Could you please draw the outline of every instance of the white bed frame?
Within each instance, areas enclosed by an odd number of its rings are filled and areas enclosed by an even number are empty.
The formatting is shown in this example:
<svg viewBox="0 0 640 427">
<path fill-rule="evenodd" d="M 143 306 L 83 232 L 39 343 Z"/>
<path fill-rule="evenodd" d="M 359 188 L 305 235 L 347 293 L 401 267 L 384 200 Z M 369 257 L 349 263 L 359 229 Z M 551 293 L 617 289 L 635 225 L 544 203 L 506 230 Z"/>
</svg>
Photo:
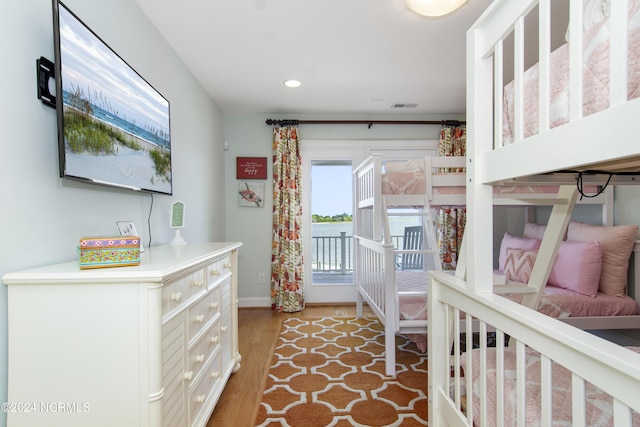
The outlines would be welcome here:
<svg viewBox="0 0 640 427">
<path fill-rule="evenodd" d="M 585 425 L 585 382 L 589 382 L 613 397 L 614 426 L 631 426 L 631 410 L 640 412 L 640 355 L 494 294 L 492 263 L 492 186 L 521 179 L 536 183 L 540 174 L 564 170 L 640 171 L 640 149 L 634 122 L 640 114 L 640 99 L 626 100 L 626 41 L 628 4 L 626 0 L 611 1 L 611 23 L 610 109 L 582 118 L 580 65 L 571 67 L 570 88 L 571 93 L 570 122 L 549 130 L 549 53 L 551 0 L 495 0 L 467 33 L 467 169 L 470 180 L 467 186 L 467 220 L 464 243 L 465 261 L 454 277 L 438 272 L 429 273 L 432 278 L 429 300 L 429 326 L 438 325 L 429 328 L 429 405 L 430 427 L 472 425 L 474 417 L 469 408 L 462 410 L 458 360 L 450 355 L 461 329 L 457 321 L 462 310 L 480 322 L 481 351 L 486 330 L 492 328 L 508 334 L 519 350 L 518 383 L 518 425 L 525 425 L 526 378 L 524 348 L 529 347 L 542 354 L 543 363 L 542 392 L 542 425 L 550 425 L 552 417 L 552 399 L 548 391 L 552 380 L 549 367 L 552 360 L 572 371 L 573 425 Z M 524 39 L 533 36 L 525 34 L 524 17 L 537 6 L 539 12 L 540 116 L 539 133 L 525 139 L 521 137 L 523 112 L 522 89 Z M 502 143 L 502 72 L 493 72 L 503 68 L 503 39 L 514 31 L 515 119 L 515 142 L 505 147 Z M 537 260 L 541 265 L 540 274 L 548 273 L 566 226 L 567 216 L 552 213 Z M 571 0 L 570 41 L 573 46 L 582 46 L 582 0 Z M 487 411 L 496 411 L 499 419 L 504 408 L 499 399 L 496 407 L 482 407 L 478 420 L 486 420 Z M 572 210 L 572 202 L 559 200 L 557 212 Z M 581 64 L 581 51 L 572 49 L 571 64 Z M 612 183 L 623 184 L 636 178 L 616 177 Z M 486 375 L 481 375 L 479 387 L 486 387 Z M 452 380 L 449 375 L 452 370 L 457 374 Z M 549 156 L 559 150 L 564 154 Z"/>
<path fill-rule="evenodd" d="M 355 270 L 354 278 L 357 288 L 357 314 L 362 315 L 363 302 L 367 303 L 385 326 L 386 366 L 387 375 L 395 375 L 395 334 L 423 334 L 427 332 L 427 320 L 400 320 L 399 297 L 394 266 L 397 253 L 390 241 L 384 241 L 382 236 L 389 236 L 389 232 L 384 230 L 387 224 L 386 207 L 423 206 L 427 209 L 431 206 L 461 206 L 466 204 L 465 193 L 449 194 L 436 191 L 437 187 L 466 187 L 466 178 L 464 173 L 436 173 L 437 168 L 460 168 L 465 166 L 465 157 L 446 157 L 428 156 L 424 158 L 426 189 L 425 194 L 382 194 L 382 155 L 373 154 L 354 170 L 354 191 L 357 207 L 355 214 L 354 257 Z M 556 204 L 557 196 L 547 193 L 528 193 L 530 194 L 499 195 L 493 196 L 493 204 L 505 206 L 527 206 Z M 613 216 L 613 190 L 608 190 L 598 197 L 584 199 L 581 203 L 602 205 L 603 221 L 610 226 Z M 640 317 L 627 316 L 627 319 L 615 319 L 620 328 L 640 323 Z M 599 324 L 591 318 L 573 319 L 572 323 L 584 321 L 584 325 L 594 329 L 602 329 L 604 324 Z M 500 293 L 514 292 L 514 288 L 509 286 L 496 286 Z M 638 287 L 635 293 L 640 305 L 640 277 L 635 282 Z M 535 289 L 531 288 L 529 292 L 543 293 L 543 288 Z M 520 293 L 525 292 L 520 285 L 515 290 Z M 545 185 L 558 184 L 548 180 Z M 415 294 L 405 291 L 405 295 Z"/>
</svg>

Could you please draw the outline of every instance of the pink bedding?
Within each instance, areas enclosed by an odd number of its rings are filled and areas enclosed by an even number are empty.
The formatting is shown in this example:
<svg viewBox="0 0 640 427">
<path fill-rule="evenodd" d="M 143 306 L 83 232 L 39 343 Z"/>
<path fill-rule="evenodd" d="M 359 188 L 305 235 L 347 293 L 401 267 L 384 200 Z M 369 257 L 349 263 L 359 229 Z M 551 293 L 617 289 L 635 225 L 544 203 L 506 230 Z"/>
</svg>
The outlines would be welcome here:
<svg viewBox="0 0 640 427">
<path fill-rule="evenodd" d="M 608 19 L 592 27 L 583 34 L 584 48 L 583 97 L 583 117 L 608 108 L 609 98 L 609 32 Z M 551 53 L 550 58 L 551 79 L 550 84 L 550 128 L 567 123 L 569 115 L 569 44 L 566 43 Z M 629 7 L 628 74 L 628 99 L 640 98 L 640 12 L 640 1 L 631 0 Z M 524 113 L 524 138 L 538 133 L 538 63 L 525 72 L 523 81 L 524 89 L 523 101 Z M 503 138 L 505 144 L 513 142 L 514 110 L 514 83 L 511 82 L 504 87 L 503 114 Z"/>
<path fill-rule="evenodd" d="M 543 293 L 538 311 L 551 317 L 557 318 L 634 315 L 640 314 L 636 300 L 628 296 L 622 297 L 604 294 L 599 292 L 596 297 L 590 297 L 570 290 L 557 287 L 547 284 Z M 427 319 L 426 301 L 427 295 L 427 273 L 420 271 L 396 271 L 396 279 L 400 296 L 400 318 L 410 320 L 422 320 Z M 511 300 L 520 303 L 522 294 L 506 296 Z M 421 292 L 421 295 L 402 295 L 402 292 Z"/>
<path fill-rule="evenodd" d="M 395 275 L 399 293 L 400 319 L 407 320 L 422 320 L 427 319 L 427 286 L 428 280 L 427 273 L 423 271 L 396 271 Z M 402 292 L 410 292 L 419 293 L 419 295 L 403 295 Z"/>
<path fill-rule="evenodd" d="M 421 172 L 400 172 L 386 173 L 382 175 L 382 194 L 426 194 L 425 173 Z M 558 186 L 495 186 L 493 189 L 494 195 L 498 195 L 507 196 L 512 194 L 521 196 L 528 194 L 555 194 L 558 190 Z M 466 193 L 466 187 L 462 186 L 438 187 L 433 187 L 433 194 L 462 194 Z M 588 186 L 582 190 L 588 194 L 597 192 L 598 188 L 595 186 Z"/>
<path fill-rule="evenodd" d="M 550 285 L 547 285 L 542 295 L 538 311 L 551 317 L 557 318 L 578 317 L 612 316 L 635 315 L 639 314 L 637 304 L 635 300 L 628 296 L 621 297 L 612 295 L 605 294 L 600 292 L 594 297 L 587 296 L 570 290 Z M 522 299 L 522 295 L 508 295 L 507 297 L 512 300 L 519 303 Z"/>
<path fill-rule="evenodd" d="M 547 285 L 542 295 L 538 311 L 548 316 L 556 318 L 636 315 L 640 314 L 638 306 L 635 300 L 629 296 L 621 297 L 604 294 L 599 292 L 596 297 L 591 297 L 558 287 Z M 399 294 L 399 308 L 401 320 L 427 320 L 427 288 L 428 278 L 426 272 L 420 271 L 396 271 L 396 281 Z M 416 344 L 419 350 L 426 351 L 426 334 L 412 334 L 408 336 Z M 504 296 L 520 304 L 522 298 L 522 294 Z M 417 295 L 407 295 L 406 292 L 420 293 Z"/>
<path fill-rule="evenodd" d="M 554 426 L 560 426 L 571 425 L 571 372 L 557 363 L 553 363 L 552 370 L 552 417 Z M 527 348 L 526 374 L 527 378 L 526 395 L 526 426 L 540 426 L 541 398 L 540 373 L 540 354 Z M 504 349 L 504 426 L 516 425 L 516 359 L 515 348 L 509 347 Z M 587 410 L 587 422 L 589 426 L 600 427 L 613 425 L 612 412 L 612 397 L 588 383 L 586 388 Z M 496 348 L 487 348 L 487 417 L 488 425 L 497 426 L 496 413 Z M 472 350 L 473 410 L 475 419 L 480 415 L 479 388 L 480 350 Z M 640 426 L 640 414 L 633 412 L 633 426 Z M 640 353 L 640 347 L 626 347 L 636 353 Z M 466 366 L 466 357 L 461 357 L 461 363 Z M 478 420 L 474 419 L 474 425 L 478 425 Z"/>
<path fill-rule="evenodd" d="M 425 175 L 421 170 L 420 172 L 400 172 L 386 173 L 382 175 L 382 194 L 426 194 Z"/>
</svg>

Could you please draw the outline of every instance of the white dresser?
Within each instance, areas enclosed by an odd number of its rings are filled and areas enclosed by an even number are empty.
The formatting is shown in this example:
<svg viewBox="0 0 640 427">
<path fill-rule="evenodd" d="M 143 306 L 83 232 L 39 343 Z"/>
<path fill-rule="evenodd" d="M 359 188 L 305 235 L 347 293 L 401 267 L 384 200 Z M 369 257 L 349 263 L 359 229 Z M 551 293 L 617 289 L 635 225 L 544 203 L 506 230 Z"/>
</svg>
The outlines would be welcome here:
<svg viewBox="0 0 640 427">
<path fill-rule="evenodd" d="M 8 287 L 8 388 L 7 426 L 110 426 L 148 426 L 152 427 L 205 426 L 231 373 L 239 368 L 240 358 L 237 337 L 237 264 L 239 243 L 214 243 L 150 247 L 145 250 L 139 266 L 80 270 L 77 261 L 7 274 L 2 279 Z"/>
</svg>

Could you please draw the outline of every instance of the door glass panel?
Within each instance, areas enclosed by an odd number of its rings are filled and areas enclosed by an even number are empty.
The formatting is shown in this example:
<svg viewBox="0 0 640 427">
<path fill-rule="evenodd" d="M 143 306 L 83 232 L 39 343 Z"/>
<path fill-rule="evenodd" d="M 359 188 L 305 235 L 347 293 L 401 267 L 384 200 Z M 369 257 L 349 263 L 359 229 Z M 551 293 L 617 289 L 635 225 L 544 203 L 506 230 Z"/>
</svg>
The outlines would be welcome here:
<svg viewBox="0 0 640 427">
<path fill-rule="evenodd" d="M 311 195 L 312 231 L 311 246 L 313 269 L 313 284 L 353 284 L 353 229 L 352 216 L 353 212 L 352 187 L 352 166 L 351 161 L 330 160 L 311 161 Z"/>
</svg>

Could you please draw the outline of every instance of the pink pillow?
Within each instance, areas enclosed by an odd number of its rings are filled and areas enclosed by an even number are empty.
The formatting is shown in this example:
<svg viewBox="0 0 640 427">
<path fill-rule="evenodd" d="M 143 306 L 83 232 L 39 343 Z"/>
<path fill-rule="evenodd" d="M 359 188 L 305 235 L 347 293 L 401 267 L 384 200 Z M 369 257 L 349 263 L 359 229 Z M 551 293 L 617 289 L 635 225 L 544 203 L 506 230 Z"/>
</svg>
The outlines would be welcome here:
<svg viewBox="0 0 640 427">
<path fill-rule="evenodd" d="M 507 253 L 507 248 L 521 249 L 530 250 L 535 250 L 539 249 L 541 241 L 537 239 L 533 239 L 513 236 L 506 232 L 505 233 L 501 243 L 499 258 L 499 271 L 503 272 L 505 268 L 506 259 Z"/>
<path fill-rule="evenodd" d="M 593 297 L 597 296 L 602 264 L 602 251 L 600 245 L 597 241 L 586 242 L 566 241 L 561 241 L 555 261 L 548 279 L 548 284 L 571 290 L 578 293 Z"/>
<path fill-rule="evenodd" d="M 602 293 L 624 297 L 626 288 L 629 260 L 635 241 L 638 225 L 598 226 L 571 221 L 568 228 L 568 239 L 575 241 L 599 241 L 602 252 L 602 265 L 599 283 L 599 289 Z"/>
<path fill-rule="evenodd" d="M 532 269 L 536 259 L 538 251 L 536 250 L 527 250 L 519 248 L 514 248 L 508 247 L 506 253 L 506 259 L 504 273 L 507 284 L 511 281 L 528 284 Z"/>
</svg>

